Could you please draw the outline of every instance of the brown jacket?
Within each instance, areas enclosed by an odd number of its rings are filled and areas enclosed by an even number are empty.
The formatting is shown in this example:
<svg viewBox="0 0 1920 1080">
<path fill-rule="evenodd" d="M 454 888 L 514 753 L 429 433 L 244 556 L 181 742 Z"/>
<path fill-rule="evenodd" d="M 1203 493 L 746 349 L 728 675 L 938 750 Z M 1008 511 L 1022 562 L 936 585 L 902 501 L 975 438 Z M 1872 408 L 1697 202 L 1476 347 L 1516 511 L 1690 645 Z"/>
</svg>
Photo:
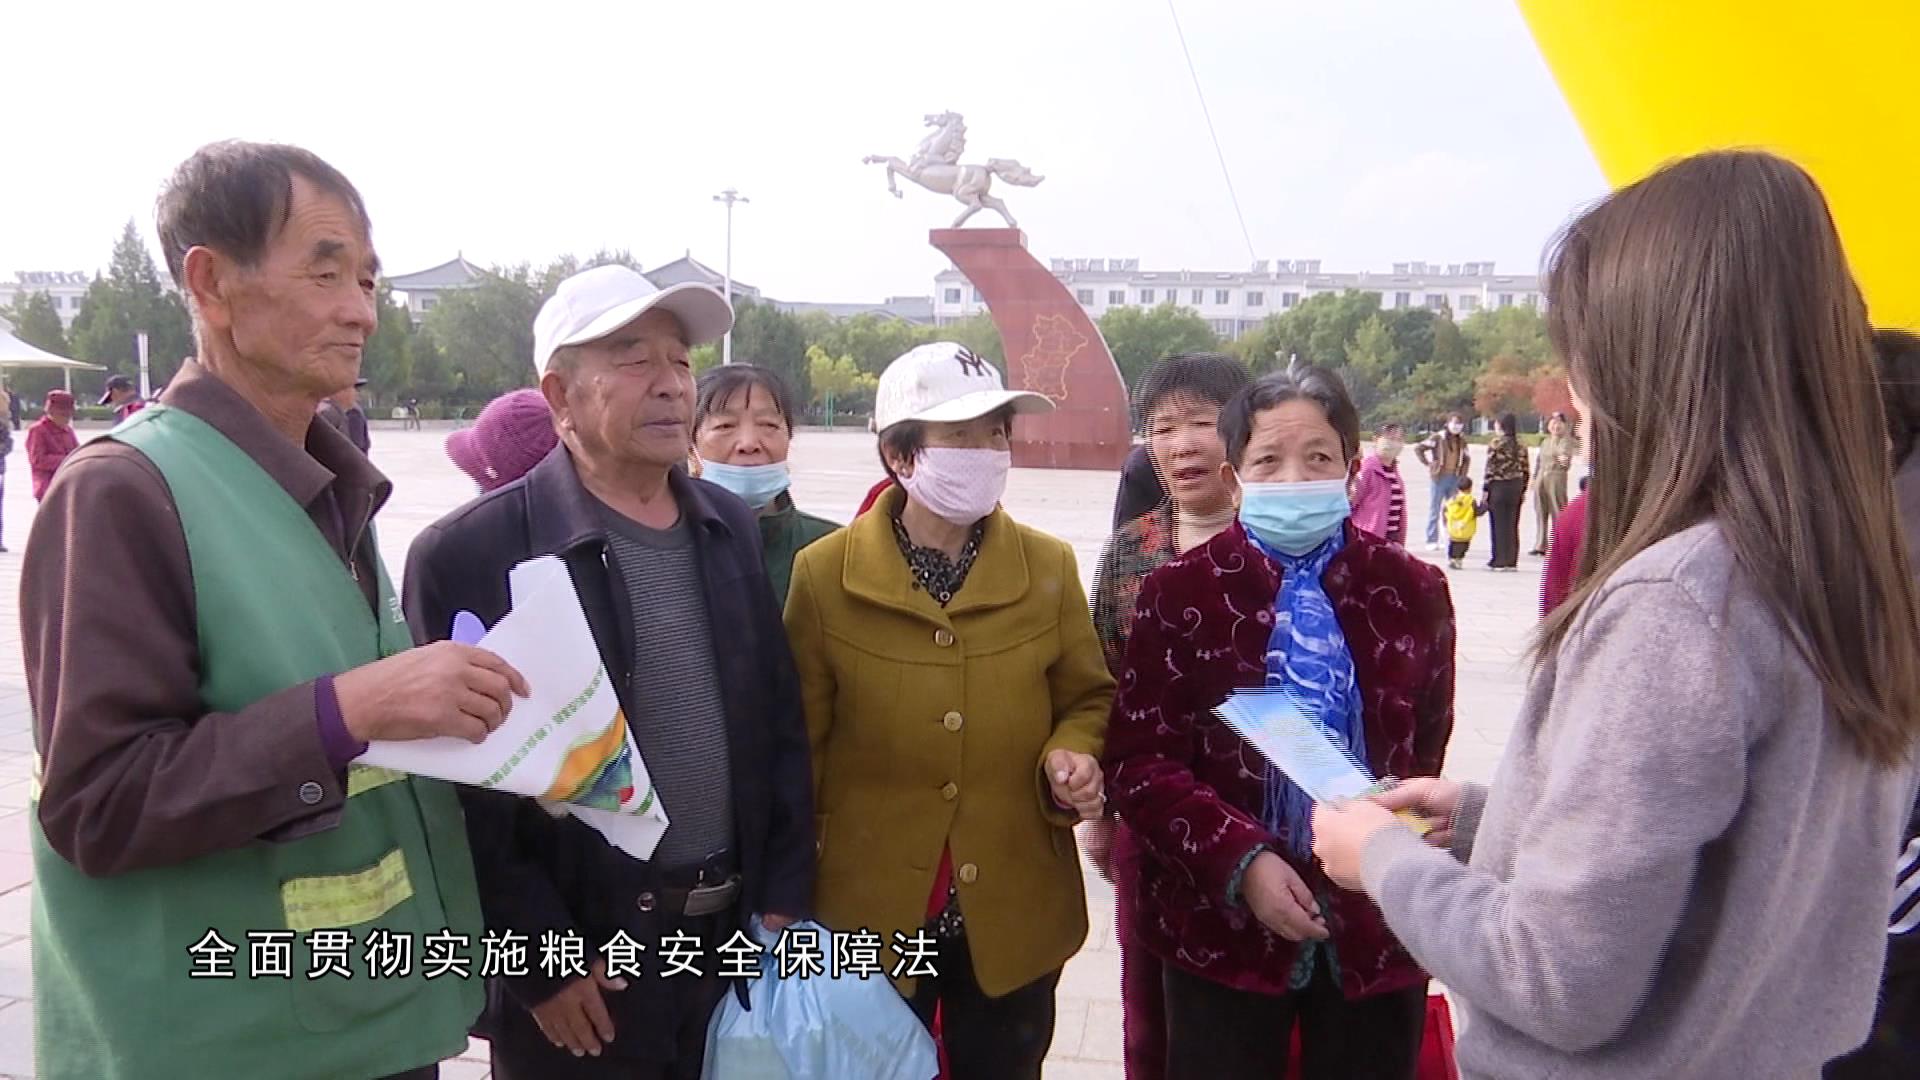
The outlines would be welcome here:
<svg viewBox="0 0 1920 1080">
<path fill-rule="evenodd" d="M 839 930 L 872 929 L 885 941 L 921 928 L 943 847 L 950 849 L 976 977 L 987 995 L 1003 995 L 1058 969 L 1080 947 L 1088 927 L 1073 815 L 1054 806 L 1041 762 L 1055 748 L 1100 755 L 1113 689 L 1070 548 L 1063 542 L 1017 524 L 1001 510 L 989 518 L 976 561 L 963 587 L 945 610 L 915 587 L 890 523 L 905 494 L 895 486 L 868 515 L 798 552 L 786 609 L 813 753 L 819 859 L 815 906 L 822 922 Z"/>
<path fill-rule="evenodd" d="M 1416 457 L 1428 468 L 1432 478 L 1467 476 L 1470 464 L 1470 452 L 1469 445 L 1464 435 L 1458 435 L 1442 430 L 1415 446 Z"/>
<path fill-rule="evenodd" d="M 331 768 L 318 732 L 314 684 L 296 685 L 235 713 L 210 713 L 200 698 L 194 593 L 185 537 L 170 492 L 155 465 L 131 448 L 102 437 L 75 452 L 58 471 L 35 517 L 21 572 L 20 628 L 41 780 L 39 818 L 53 849 L 88 875 L 102 876 L 177 863 L 258 840 L 293 840 L 335 826 L 344 802 L 343 779 Z M 194 363 L 186 364 L 160 400 L 208 422 L 262 466 L 307 512 L 334 550 L 345 553 L 352 538 L 353 564 L 373 606 L 376 555 L 367 525 L 390 491 L 389 482 L 338 431 L 316 417 L 309 425 L 304 449 L 293 445 L 239 395 Z"/>
</svg>

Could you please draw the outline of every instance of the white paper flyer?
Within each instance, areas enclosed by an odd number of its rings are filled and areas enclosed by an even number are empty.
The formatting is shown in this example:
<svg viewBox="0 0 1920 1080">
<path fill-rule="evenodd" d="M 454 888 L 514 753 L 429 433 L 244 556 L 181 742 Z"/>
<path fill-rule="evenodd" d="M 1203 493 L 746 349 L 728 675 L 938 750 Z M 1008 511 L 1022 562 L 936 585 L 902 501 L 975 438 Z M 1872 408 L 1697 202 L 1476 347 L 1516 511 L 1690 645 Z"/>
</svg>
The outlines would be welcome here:
<svg viewBox="0 0 1920 1080">
<path fill-rule="evenodd" d="M 1359 797 L 1373 788 L 1373 782 L 1320 723 L 1306 714 L 1292 694 L 1281 688 L 1235 690 L 1215 711 L 1230 727 L 1317 802 L 1332 802 Z"/>
<path fill-rule="evenodd" d="M 669 821 L 638 752 L 563 561 L 544 555 L 514 567 L 509 575 L 512 610 L 474 644 L 498 655 L 525 677 L 531 697 L 515 700 L 505 722 L 478 745 L 450 737 L 394 742 L 373 742 L 358 763 L 538 798 L 552 810 L 563 808 L 604 835 L 609 842 L 642 860 L 650 858 Z"/>
</svg>

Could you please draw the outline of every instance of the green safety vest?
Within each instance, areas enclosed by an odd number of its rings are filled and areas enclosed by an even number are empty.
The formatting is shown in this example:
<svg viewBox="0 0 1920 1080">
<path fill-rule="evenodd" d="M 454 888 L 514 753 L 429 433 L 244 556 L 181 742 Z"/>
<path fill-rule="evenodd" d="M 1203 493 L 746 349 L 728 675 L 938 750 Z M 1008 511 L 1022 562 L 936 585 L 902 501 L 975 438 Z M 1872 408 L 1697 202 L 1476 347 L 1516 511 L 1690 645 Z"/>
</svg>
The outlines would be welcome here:
<svg viewBox="0 0 1920 1080">
<path fill-rule="evenodd" d="M 457 954 L 472 961 L 483 924 L 461 810 L 450 785 L 357 765 L 348 772 L 348 800 L 336 828 L 287 843 L 257 842 L 161 868 L 90 879 L 53 851 L 32 812 L 37 1073 L 43 1080 L 190 1077 L 223 1080 L 381 1077 L 457 1056 L 483 1003 L 483 982 L 455 973 L 426 978 L 427 935 L 453 933 L 470 943 Z M 178 509 L 192 567 L 203 700 L 210 711 L 233 712 L 285 688 L 398 653 L 412 644 L 397 599 L 381 566 L 377 618 L 347 567 L 288 493 L 221 433 L 188 412 L 155 405 L 132 416 L 111 437 L 142 452 L 162 473 Z M 251 977 L 254 934 L 290 931 L 288 977 Z M 411 962 L 404 976 L 376 977 L 368 942 L 377 929 L 386 969 L 394 971 L 392 949 L 409 949 Z M 341 929 L 352 936 L 345 963 L 352 976 L 308 974 L 331 967 L 328 942 Z M 235 978 L 195 978 L 220 954 Z M 310 947 L 320 929 L 318 963 Z"/>
</svg>

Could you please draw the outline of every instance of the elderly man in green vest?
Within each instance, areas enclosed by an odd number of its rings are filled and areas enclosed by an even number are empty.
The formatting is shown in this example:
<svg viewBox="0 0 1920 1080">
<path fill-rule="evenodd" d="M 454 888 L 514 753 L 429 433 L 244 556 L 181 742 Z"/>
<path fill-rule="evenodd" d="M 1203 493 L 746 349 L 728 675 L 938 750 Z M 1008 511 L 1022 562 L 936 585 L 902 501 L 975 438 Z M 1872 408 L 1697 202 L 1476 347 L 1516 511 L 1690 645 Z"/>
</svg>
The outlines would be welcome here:
<svg viewBox="0 0 1920 1080">
<path fill-rule="evenodd" d="M 375 259 L 362 200 L 346 178 L 311 153 L 287 146 L 227 143 L 202 148 L 179 168 L 159 202 L 158 229 L 170 270 L 192 309 L 198 350 L 159 401 L 67 460 L 36 516 L 22 573 L 22 645 L 35 718 L 38 796 L 32 814 L 37 1070 L 43 1079 L 428 1077 L 461 1048 L 483 1001 L 473 965 L 481 919 L 461 811 L 448 786 L 353 764 L 371 739 L 486 738 L 526 688 L 521 676 L 493 654 L 449 642 L 409 651 L 410 637 L 369 527 L 391 487 L 345 437 L 314 414 L 319 401 L 353 383 L 375 320 Z"/>
</svg>

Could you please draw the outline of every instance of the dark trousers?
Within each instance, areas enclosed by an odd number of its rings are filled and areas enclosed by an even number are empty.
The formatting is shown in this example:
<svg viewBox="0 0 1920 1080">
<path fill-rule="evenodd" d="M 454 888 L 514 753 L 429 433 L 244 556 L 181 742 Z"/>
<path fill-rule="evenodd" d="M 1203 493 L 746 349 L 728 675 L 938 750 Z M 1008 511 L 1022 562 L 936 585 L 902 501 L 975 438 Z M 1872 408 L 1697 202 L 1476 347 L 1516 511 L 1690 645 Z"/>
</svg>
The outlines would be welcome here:
<svg viewBox="0 0 1920 1080">
<path fill-rule="evenodd" d="M 1490 567 L 1516 567 L 1519 551 L 1518 529 L 1521 510 L 1524 501 L 1525 483 L 1522 479 L 1490 481 L 1487 485 L 1487 497 L 1492 524 L 1493 552 Z"/>
<path fill-rule="evenodd" d="M 735 910 L 699 917 L 671 916 L 663 918 L 662 932 L 684 932 L 700 939 L 699 979 L 684 973 L 662 978 L 657 947 L 648 943 L 639 979 L 628 975 L 625 991 L 601 991 L 617 1026 L 613 1043 L 603 1047 L 601 1057 L 576 1057 L 568 1050 L 551 1045 L 528 1009 L 512 1009 L 490 1041 L 493 1080 L 699 1080 L 702 1071 L 707 1031 L 713 1012 L 733 984 L 718 977 L 717 946 L 729 937 L 738 920 Z M 632 1039 L 622 1048 L 620 1026 L 638 1021 L 667 1025 L 672 1060 L 658 1060 L 632 1052 Z M 638 1010 L 613 998 L 645 995 L 645 1007 Z"/>
<path fill-rule="evenodd" d="M 939 977 L 919 979 L 910 1004 L 923 1023 L 931 1026 L 936 1005 L 940 1006 L 943 1042 L 948 1064 L 947 1080 L 1040 1080 L 1042 1065 L 1054 1035 L 1056 971 L 998 998 L 987 996 L 977 984 L 965 935 L 940 941 L 934 965 Z"/>
<path fill-rule="evenodd" d="M 1449 540 L 1449 560 L 1454 561 L 1463 560 L 1469 552 L 1471 544 L 1471 540 Z"/>
<path fill-rule="evenodd" d="M 1880 1003 L 1868 1042 L 1857 1051 L 1828 1065 L 1824 1074 L 1826 1080 L 1912 1080 L 1920 1075 L 1920 970 L 1901 972 L 1889 971 L 1883 985 Z"/>
<path fill-rule="evenodd" d="M 1123 1028 L 1123 1051 L 1126 1080 L 1162 1080 L 1166 1057 L 1166 1033 L 1161 960 L 1133 939 L 1138 916 L 1134 892 L 1142 862 L 1147 856 L 1141 844 L 1124 822 L 1114 821 L 1110 863 L 1116 903 L 1116 935 L 1121 955 L 1121 993 Z"/>
<path fill-rule="evenodd" d="M 1287 1080 L 1292 1029 L 1298 1022 L 1302 1046 L 1302 1076 L 1307 1080 L 1414 1080 L 1423 1032 L 1427 992 L 1425 985 L 1349 1002 L 1324 964 L 1320 963 L 1306 988 L 1291 994 L 1273 995 L 1237 990 L 1167 965 L 1164 970 L 1168 1039 L 1167 1080 Z"/>
</svg>

